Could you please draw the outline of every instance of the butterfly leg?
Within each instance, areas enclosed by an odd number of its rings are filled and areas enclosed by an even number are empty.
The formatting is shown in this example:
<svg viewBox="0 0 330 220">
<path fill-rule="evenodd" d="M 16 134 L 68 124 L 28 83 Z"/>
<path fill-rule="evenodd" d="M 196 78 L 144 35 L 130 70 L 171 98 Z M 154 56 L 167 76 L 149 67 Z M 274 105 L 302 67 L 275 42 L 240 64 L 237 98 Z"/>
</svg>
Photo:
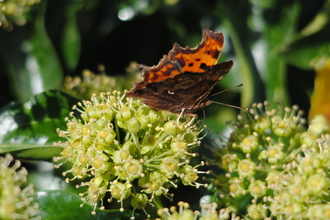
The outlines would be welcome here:
<svg viewBox="0 0 330 220">
<path fill-rule="evenodd" d="M 186 115 L 190 116 L 191 118 L 191 119 L 188 123 L 184 125 L 185 127 L 186 128 L 190 126 L 197 117 L 197 114 L 187 113 Z M 179 126 L 180 119 L 185 116 L 182 115 L 186 114 L 184 113 L 185 109 L 186 108 L 183 108 L 176 121 L 177 126 Z"/>
<path fill-rule="evenodd" d="M 184 107 L 181 111 L 180 115 L 178 117 L 176 123 L 178 127 L 179 125 L 180 119 L 184 113 L 185 109 Z"/>
</svg>

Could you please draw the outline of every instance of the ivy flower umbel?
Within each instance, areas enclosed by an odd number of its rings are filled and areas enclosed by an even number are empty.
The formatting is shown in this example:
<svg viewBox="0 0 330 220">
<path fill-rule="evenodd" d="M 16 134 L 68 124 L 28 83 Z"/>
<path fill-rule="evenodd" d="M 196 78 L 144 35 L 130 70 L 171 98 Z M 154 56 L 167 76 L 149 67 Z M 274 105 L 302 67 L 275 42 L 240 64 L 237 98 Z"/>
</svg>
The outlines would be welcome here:
<svg viewBox="0 0 330 220">
<path fill-rule="evenodd" d="M 100 201 L 103 209 L 102 201 L 109 192 L 108 201 L 115 200 L 121 203 L 121 210 L 123 210 L 123 201 L 131 198 L 131 204 L 134 210 L 138 208 L 143 210 L 148 203 L 158 203 L 157 197 L 162 195 L 169 196 L 168 192 L 170 187 L 176 187 L 176 179 L 182 179 L 183 184 L 197 187 L 201 186 L 196 181 L 200 172 L 196 168 L 189 165 L 190 158 L 197 156 L 191 150 L 200 145 L 200 134 L 204 127 L 195 122 L 195 118 L 175 116 L 173 119 L 164 117 L 161 111 L 153 109 L 141 103 L 139 99 L 128 98 L 115 91 L 111 93 L 101 93 L 100 97 L 92 96 L 91 101 L 86 101 L 73 108 L 81 112 L 81 119 L 75 118 L 73 113 L 67 121 L 67 131 L 58 131 L 60 136 L 67 138 L 67 143 L 57 143 L 64 147 L 61 158 L 72 163 L 72 168 L 63 174 L 71 173 L 74 177 L 66 181 L 81 179 L 82 183 L 79 185 L 88 187 L 87 191 L 81 194 L 83 200 L 96 207 Z M 87 176 L 89 180 L 84 180 Z"/>
<path fill-rule="evenodd" d="M 21 26 L 26 24 L 26 13 L 30 11 L 30 7 L 35 4 L 39 3 L 42 0 L 27 0 L 23 1 L 13 0 L 0 0 L 0 27 L 1 27 L 7 30 L 12 30 L 13 27 L 12 23 L 14 23 Z"/>
<path fill-rule="evenodd" d="M 34 220 L 41 219 L 38 215 L 40 211 L 38 203 L 34 202 L 34 196 L 35 192 L 32 183 L 25 187 L 21 187 L 26 183 L 27 179 L 27 171 L 24 167 L 20 167 L 21 163 L 17 160 L 14 161 L 13 157 L 9 154 L 6 154 L 5 157 L 0 157 L 0 219 L 10 219 L 14 220 L 19 219 L 29 219 Z"/>
<path fill-rule="evenodd" d="M 329 176 L 330 164 L 330 156 L 328 127 L 326 121 L 323 117 L 314 118 L 307 130 L 303 125 L 306 121 L 302 117 L 302 112 L 297 109 L 299 107 L 271 109 L 266 101 L 264 105 L 255 103 L 247 114 L 239 115 L 237 121 L 228 123 L 233 131 L 227 143 L 216 152 L 221 158 L 215 164 L 220 166 L 226 173 L 218 176 L 214 183 L 216 195 L 220 205 L 243 215 L 245 219 L 263 219 L 267 218 L 288 219 L 330 219 L 330 209 L 328 204 L 330 200 L 330 180 Z"/>
</svg>

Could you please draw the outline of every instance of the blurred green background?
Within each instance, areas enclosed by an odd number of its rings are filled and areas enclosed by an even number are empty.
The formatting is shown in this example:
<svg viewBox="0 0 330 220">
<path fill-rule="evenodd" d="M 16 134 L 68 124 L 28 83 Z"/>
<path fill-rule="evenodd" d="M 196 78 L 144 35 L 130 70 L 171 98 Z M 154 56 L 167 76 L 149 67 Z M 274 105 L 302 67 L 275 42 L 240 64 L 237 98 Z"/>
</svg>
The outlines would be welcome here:
<svg viewBox="0 0 330 220">
<path fill-rule="evenodd" d="M 275 107 L 279 102 L 285 106 L 298 104 L 307 114 L 310 108 L 310 98 L 314 88 L 315 70 L 323 67 L 330 57 L 330 0 L 120 0 L 0 0 L 0 108 L 13 101 L 25 102 L 25 104 L 13 104 L 2 111 L 0 127 L 2 132 L 2 152 L 10 152 L 21 158 L 49 160 L 60 152 L 58 147 L 53 147 L 53 142 L 59 140 L 55 128 L 66 129 L 65 121 L 61 119 L 68 116 L 72 105 L 78 101 L 58 92 L 47 92 L 31 98 L 32 96 L 51 89 L 62 89 L 65 76 L 80 76 L 87 69 L 95 73 L 104 73 L 116 79 L 104 87 L 106 92 L 121 88 L 130 89 L 133 77 L 127 72 L 127 67 L 132 68 L 132 61 L 149 66 L 156 65 L 163 56 L 171 49 L 175 41 L 183 47 L 187 46 L 194 47 L 201 41 L 202 28 L 206 26 L 211 30 L 224 32 L 225 46 L 219 61 L 234 60 L 234 67 L 213 91 L 214 93 L 244 83 L 243 87 L 233 89 L 217 96 L 211 96 L 211 100 L 243 107 L 250 107 L 253 102 L 262 102 L 266 100 Z M 221 131 L 221 136 L 225 135 L 226 121 L 236 118 L 239 110 L 222 105 L 213 104 L 198 113 L 213 133 Z M 179 200 L 199 199 L 204 191 L 192 198 L 190 187 L 182 192 L 180 187 L 181 194 Z M 55 197 L 53 205 L 43 205 L 56 213 L 57 195 L 51 192 L 49 197 Z M 37 191 L 46 178 L 35 178 L 33 172 L 31 179 L 35 179 Z M 77 198 L 71 208 L 80 206 L 81 200 Z M 53 175 L 52 171 L 48 182 L 56 182 Z M 45 146 L 49 153 L 45 156 Z M 67 199 L 67 191 L 62 196 Z"/>
<path fill-rule="evenodd" d="M 201 41 L 201 28 L 206 26 L 215 31 L 222 31 L 225 36 L 225 46 L 219 62 L 234 59 L 234 67 L 220 83 L 215 92 L 244 83 L 243 87 L 212 97 L 213 100 L 237 106 L 248 107 L 254 102 L 261 102 L 267 99 L 271 104 L 281 103 L 285 105 L 297 104 L 307 113 L 309 109 L 309 99 L 313 90 L 314 70 L 329 58 L 330 42 L 330 0 L 324 0 L 184 0 L 64 0 L 20 1 L 8 0 L 1 3 L 2 8 L 7 5 L 7 11 L 3 9 L 0 19 L 3 28 L 0 28 L 0 59 L 1 85 L 0 106 L 3 107 L 11 101 L 25 101 L 30 97 L 45 90 L 61 88 L 64 76 L 80 76 L 83 70 L 87 69 L 97 73 L 99 64 L 103 64 L 108 75 L 113 76 L 123 76 L 131 61 L 151 66 L 157 64 L 164 54 L 168 53 L 175 41 L 183 47 L 187 46 L 194 47 Z M 234 118 L 238 110 L 215 104 L 205 109 L 206 123 L 218 129 L 224 121 Z M 108 92 L 113 89 L 109 85 Z"/>
</svg>

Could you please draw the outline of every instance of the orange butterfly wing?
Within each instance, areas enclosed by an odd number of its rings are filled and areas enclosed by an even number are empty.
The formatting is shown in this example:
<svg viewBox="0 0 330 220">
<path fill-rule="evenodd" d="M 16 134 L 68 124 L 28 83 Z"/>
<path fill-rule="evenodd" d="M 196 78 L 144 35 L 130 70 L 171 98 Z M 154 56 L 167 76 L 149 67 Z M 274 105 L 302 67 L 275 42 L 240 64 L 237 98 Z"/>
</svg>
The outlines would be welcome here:
<svg viewBox="0 0 330 220">
<path fill-rule="evenodd" d="M 143 86 L 147 83 L 155 82 L 159 82 L 164 80 L 168 78 L 172 78 L 181 73 L 186 72 L 192 72 L 197 73 L 204 72 L 206 66 L 211 66 L 216 64 L 220 56 L 223 46 L 224 42 L 224 38 L 222 32 L 215 32 L 211 31 L 207 28 L 203 28 L 202 39 L 198 46 L 192 49 L 188 47 L 182 49 L 176 42 L 171 51 L 160 60 L 159 64 L 155 66 L 149 67 L 143 65 L 139 65 L 139 67 L 143 68 Z"/>
</svg>

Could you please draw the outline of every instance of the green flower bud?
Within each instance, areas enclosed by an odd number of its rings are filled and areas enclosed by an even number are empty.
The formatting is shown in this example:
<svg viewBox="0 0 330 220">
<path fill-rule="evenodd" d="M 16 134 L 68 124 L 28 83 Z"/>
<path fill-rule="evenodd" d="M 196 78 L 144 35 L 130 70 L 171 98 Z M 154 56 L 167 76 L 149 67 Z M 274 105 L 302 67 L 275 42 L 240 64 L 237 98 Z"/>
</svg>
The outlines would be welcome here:
<svg viewBox="0 0 330 220">
<path fill-rule="evenodd" d="M 101 144 L 108 145 L 106 144 L 111 144 L 114 140 L 116 136 L 116 132 L 115 134 L 114 130 L 110 129 L 104 129 L 100 131 L 98 135 L 98 143 Z"/>
<path fill-rule="evenodd" d="M 245 153 L 250 153 L 255 150 L 258 146 L 259 145 L 257 137 L 256 137 L 252 135 L 245 137 L 241 142 L 239 146 L 236 147 L 240 147 L 244 154 Z"/>
<path fill-rule="evenodd" d="M 263 205 L 259 203 L 260 204 L 253 204 L 249 206 L 247 210 L 248 212 L 247 216 L 248 215 L 251 219 L 259 220 L 257 219 L 265 219 L 267 215 L 267 210 Z"/>
<path fill-rule="evenodd" d="M 147 128 L 149 123 L 150 123 L 150 121 L 147 115 L 143 115 L 141 116 L 137 116 L 138 121 L 139 120 L 141 127 L 141 129 L 145 129 Z"/>
<path fill-rule="evenodd" d="M 132 117 L 132 113 L 130 108 L 126 106 L 124 106 L 120 108 L 119 112 L 116 116 L 117 120 L 124 121 L 126 121 Z"/>
<path fill-rule="evenodd" d="M 181 170 L 181 174 L 182 172 L 183 176 L 181 179 L 182 179 L 182 183 L 185 185 L 192 185 L 198 178 L 197 170 L 192 167 L 193 166 L 188 165 L 184 166 Z"/>
<path fill-rule="evenodd" d="M 88 155 L 88 154 L 83 153 L 79 155 L 79 161 L 82 165 L 86 165 L 90 164 L 90 159 Z"/>
<path fill-rule="evenodd" d="M 240 176 L 245 177 L 252 177 L 255 173 L 256 166 L 254 162 L 252 160 L 248 159 L 245 159 L 240 161 L 237 168 L 238 168 L 238 172 Z"/>
<path fill-rule="evenodd" d="M 286 218 L 300 219 L 302 218 L 301 214 L 303 209 L 304 209 L 303 205 L 299 203 L 292 203 L 285 206 L 283 210 L 284 210 L 284 216 L 286 216 Z"/>
<path fill-rule="evenodd" d="M 262 133 L 266 130 L 270 128 L 271 128 L 271 123 L 268 117 L 266 116 L 264 116 L 256 115 L 255 118 L 256 121 L 252 124 L 254 130 L 260 133 Z"/>
<path fill-rule="evenodd" d="M 259 180 L 257 180 L 253 182 L 249 185 L 249 191 L 251 195 L 255 198 L 261 197 L 261 196 L 265 195 L 267 190 L 266 185 L 263 181 Z"/>
<path fill-rule="evenodd" d="M 160 165 L 160 169 L 166 176 L 170 178 L 178 171 L 179 167 L 179 161 L 173 157 L 167 157 L 163 159 Z"/>
<path fill-rule="evenodd" d="M 158 122 L 156 121 L 161 121 L 163 120 L 163 116 L 161 112 L 162 111 L 155 111 L 154 109 L 150 109 L 148 116 L 151 123 Z"/>
<path fill-rule="evenodd" d="M 286 120 L 281 120 L 281 118 L 279 117 L 274 117 L 272 123 L 273 121 L 273 124 L 272 128 L 275 134 L 280 137 L 286 137 L 292 134 L 293 130 L 295 129 L 295 125 L 294 121 Z"/>
<path fill-rule="evenodd" d="M 329 127 L 327 121 L 327 120 L 324 115 L 316 115 L 313 120 L 310 126 L 309 127 L 309 132 L 314 134 L 318 136 L 321 136 L 323 134 L 329 133 Z"/>
<path fill-rule="evenodd" d="M 164 131 L 169 135 L 176 136 L 177 134 L 177 127 L 176 122 L 172 120 L 173 121 L 169 121 L 164 124 Z"/>
<path fill-rule="evenodd" d="M 131 203 L 132 207 L 140 209 L 144 209 L 149 202 L 149 199 L 146 194 L 139 193 L 134 196 L 133 197 L 131 201 Z"/>
<path fill-rule="evenodd" d="M 129 154 L 134 155 L 136 154 L 137 148 L 136 143 L 135 145 L 132 141 L 129 141 L 125 142 L 125 143 L 122 148 L 124 150 L 128 150 L 129 152 Z"/>
<path fill-rule="evenodd" d="M 99 200 L 103 199 L 107 191 L 108 182 L 104 180 L 104 178 L 100 176 L 91 180 L 87 191 L 88 195 L 87 199 L 90 204 L 92 205 L 96 205 Z"/>
<path fill-rule="evenodd" d="M 141 129 L 141 125 L 139 121 L 136 117 L 131 117 L 133 118 L 128 119 L 126 123 L 126 125 L 128 132 L 134 133 L 138 133 Z"/>
<path fill-rule="evenodd" d="M 112 197 L 118 200 L 123 200 L 129 197 L 131 193 L 131 186 L 132 185 L 123 183 L 116 181 L 114 181 L 110 186 L 110 190 Z"/>
<path fill-rule="evenodd" d="M 118 164 L 123 163 L 132 158 L 128 149 L 120 149 L 122 150 L 115 151 L 113 154 L 112 159 L 115 164 Z"/>
<path fill-rule="evenodd" d="M 227 154 L 225 155 L 221 158 L 221 162 L 222 168 L 231 172 L 232 170 L 236 170 L 239 162 L 238 161 L 237 157 L 238 156 L 234 155 Z"/>
<path fill-rule="evenodd" d="M 103 118 L 96 120 L 93 124 L 94 128 L 99 131 L 100 131 L 106 127 L 107 127 L 107 121 Z"/>
<path fill-rule="evenodd" d="M 269 172 L 266 179 L 264 180 L 266 180 L 268 185 L 276 184 L 280 182 L 282 178 L 282 174 L 281 172 L 276 170 L 273 170 Z"/>
<path fill-rule="evenodd" d="M 109 158 L 106 154 L 102 153 L 103 154 L 99 154 L 93 158 L 93 163 L 92 165 L 94 169 L 95 167 L 95 170 L 103 171 L 105 172 L 109 170 L 110 170 L 110 166 L 113 165 L 109 162 Z"/>
<path fill-rule="evenodd" d="M 142 176 L 143 167 L 141 163 L 138 160 L 132 159 L 128 161 L 127 160 L 125 164 L 124 162 L 123 169 L 126 171 L 127 175 L 127 180 L 132 181 L 137 178 Z"/>
<path fill-rule="evenodd" d="M 85 167 L 77 166 L 76 167 L 72 167 L 71 171 L 73 176 L 79 178 L 77 179 L 82 179 L 87 177 L 88 175 L 86 171 L 86 168 Z"/>
<path fill-rule="evenodd" d="M 307 181 L 307 188 L 310 192 L 310 194 L 315 195 L 321 196 L 326 193 L 326 189 L 328 188 L 328 184 L 329 180 L 324 176 L 326 175 L 322 175 L 318 173 L 310 176 Z"/>
<path fill-rule="evenodd" d="M 100 119 L 102 116 L 102 112 L 100 111 L 99 110 L 97 107 L 93 106 L 89 106 L 87 107 L 86 107 L 85 111 L 88 115 L 89 118 L 98 119 Z"/>
<path fill-rule="evenodd" d="M 230 178 L 229 182 L 228 180 L 230 193 L 233 197 L 239 197 L 245 194 L 246 190 L 244 185 L 244 181 L 241 179 L 237 177 L 233 177 L 235 178 Z"/>
<path fill-rule="evenodd" d="M 173 153 L 183 152 L 181 153 L 187 152 L 188 147 L 186 142 L 183 140 L 173 140 L 170 145 L 171 146 L 171 150 L 173 151 Z"/>
<path fill-rule="evenodd" d="M 323 209 L 324 205 L 322 204 L 318 204 L 314 205 L 308 208 L 308 219 L 329 219 L 330 216 L 326 217 L 324 211 L 324 207 Z"/>
<path fill-rule="evenodd" d="M 267 149 L 266 154 L 268 159 L 268 163 L 273 164 L 277 164 L 278 162 L 283 160 L 285 156 L 285 154 L 283 152 L 283 148 L 277 145 L 273 146 L 272 146 Z"/>
</svg>

